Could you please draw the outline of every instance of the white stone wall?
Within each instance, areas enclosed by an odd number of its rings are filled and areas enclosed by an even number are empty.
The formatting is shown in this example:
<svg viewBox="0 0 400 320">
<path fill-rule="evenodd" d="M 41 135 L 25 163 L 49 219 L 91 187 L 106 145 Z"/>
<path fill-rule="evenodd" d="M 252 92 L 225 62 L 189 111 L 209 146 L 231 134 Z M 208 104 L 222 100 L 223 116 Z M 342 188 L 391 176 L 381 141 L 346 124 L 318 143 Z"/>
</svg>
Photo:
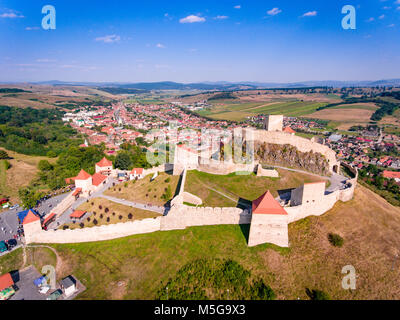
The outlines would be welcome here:
<svg viewBox="0 0 400 320">
<path fill-rule="evenodd" d="M 269 115 L 266 117 L 265 124 L 265 129 L 268 131 L 282 131 L 283 129 L 283 115 Z"/>
<path fill-rule="evenodd" d="M 289 247 L 288 232 L 288 215 L 264 214 L 253 214 L 252 216 L 249 236 L 248 243 L 249 246 L 255 246 L 261 244 L 267 243 L 271 243 L 283 247 Z"/>
<path fill-rule="evenodd" d="M 137 234 L 141 234 L 159 231 L 162 217 L 156 217 L 158 218 L 140 220 L 129 222 L 88 228 L 69 230 L 61 230 L 37 231 L 29 235 L 26 239 L 27 243 L 76 243 L 109 240 L 132 235 Z M 24 226 L 26 236 L 27 231 Z"/>
</svg>

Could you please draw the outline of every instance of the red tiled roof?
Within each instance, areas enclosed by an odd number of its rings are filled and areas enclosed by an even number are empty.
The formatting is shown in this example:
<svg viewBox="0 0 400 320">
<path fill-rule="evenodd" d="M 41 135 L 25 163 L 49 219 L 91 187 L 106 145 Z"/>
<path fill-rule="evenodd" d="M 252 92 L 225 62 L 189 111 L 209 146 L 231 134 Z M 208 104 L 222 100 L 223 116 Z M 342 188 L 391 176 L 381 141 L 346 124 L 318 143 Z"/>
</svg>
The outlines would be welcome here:
<svg viewBox="0 0 400 320">
<path fill-rule="evenodd" d="M 400 179 L 400 172 L 388 171 L 384 170 L 386 171 L 383 171 L 383 177 L 385 178 L 392 179 L 390 178 L 396 179 Z"/>
<path fill-rule="evenodd" d="M 104 157 L 103 158 L 100 162 L 99 161 L 96 165 L 100 167 L 105 167 L 112 166 L 112 162 Z"/>
<path fill-rule="evenodd" d="M 79 218 L 83 217 L 84 213 L 85 215 L 87 211 L 76 210 L 69 216 L 72 218 L 76 218 L 80 219 Z"/>
<path fill-rule="evenodd" d="M 268 191 L 265 193 L 257 199 L 252 202 L 252 213 L 255 214 L 270 214 L 287 215 L 287 213 L 281 205 L 275 200 L 270 192 L 271 191 Z"/>
<path fill-rule="evenodd" d="M 8 273 L 1 276 L 0 277 L 0 291 L 1 291 L 12 286 L 14 283 L 10 274 L 11 273 Z"/>
<path fill-rule="evenodd" d="M 36 215 L 34 214 L 32 210 L 29 210 L 28 214 L 27 214 L 22 223 L 23 224 L 27 224 L 40 220 L 40 218 Z"/>
<path fill-rule="evenodd" d="M 72 196 L 75 196 L 79 194 L 82 190 L 82 188 L 76 188 L 74 192 L 73 191 Z"/>
<path fill-rule="evenodd" d="M 67 184 L 71 184 L 75 181 L 75 177 L 69 177 L 71 178 L 66 178 L 65 181 Z"/>
<path fill-rule="evenodd" d="M 92 177 L 92 184 L 96 186 L 99 186 L 107 177 L 99 173 L 95 173 Z"/>
<path fill-rule="evenodd" d="M 134 168 L 131 172 L 132 174 L 136 174 L 140 175 L 143 174 L 143 170 L 145 169 L 142 168 Z"/>
<path fill-rule="evenodd" d="M 90 178 L 92 176 L 86 172 L 86 171 L 82 169 L 78 175 L 78 176 L 75 177 L 75 180 L 86 180 Z"/>
<path fill-rule="evenodd" d="M 46 217 L 42 224 L 42 225 L 46 225 L 52 218 L 56 216 L 56 215 L 55 213 L 51 213 L 48 217 Z"/>
<path fill-rule="evenodd" d="M 285 127 L 283 130 L 284 132 L 289 133 L 295 133 L 295 131 L 290 127 Z"/>
</svg>

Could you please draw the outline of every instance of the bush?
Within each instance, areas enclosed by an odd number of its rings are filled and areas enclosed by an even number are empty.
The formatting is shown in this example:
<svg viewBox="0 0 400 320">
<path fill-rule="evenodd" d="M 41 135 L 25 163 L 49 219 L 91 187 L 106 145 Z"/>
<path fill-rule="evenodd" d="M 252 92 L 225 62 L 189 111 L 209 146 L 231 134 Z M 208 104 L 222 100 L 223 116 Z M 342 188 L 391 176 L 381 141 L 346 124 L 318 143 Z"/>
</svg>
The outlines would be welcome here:
<svg viewBox="0 0 400 320">
<path fill-rule="evenodd" d="M 329 233 L 331 234 L 328 235 L 328 239 L 331 244 L 336 247 L 342 247 L 344 242 L 344 240 L 340 235 L 336 234 Z"/>
<path fill-rule="evenodd" d="M 165 180 L 165 183 L 169 183 L 171 180 L 172 179 L 168 178 Z"/>
<path fill-rule="evenodd" d="M 130 213 L 129 212 L 128 219 L 130 219 L 130 221 L 133 217 L 134 216 Z"/>
<path fill-rule="evenodd" d="M 123 216 L 121 215 L 118 216 L 119 220 L 122 220 Z"/>
<path fill-rule="evenodd" d="M 95 225 L 99 224 L 98 223 L 98 222 L 95 218 L 93 221 L 94 226 Z"/>
<path fill-rule="evenodd" d="M 110 223 L 110 218 L 108 216 L 106 220 L 108 224 L 109 221 Z"/>
<path fill-rule="evenodd" d="M 91 221 L 90 217 L 88 217 L 87 220 L 89 223 Z"/>
<path fill-rule="evenodd" d="M 100 219 L 103 219 L 103 214 L 100 214 L 99 218 L 100 216 Z"/>
<path fill-rule="evenodd" d="M 63 226 L 63 230 L 65 230 L 69 228 L 68 226 Z"/>
<path fill-rule="evenodd" d="M 99 207 L 100 211 L 102 208 L 102 206 L 100 204 Z"/>
<path fill-rule="evenodd" d="M 112 215 L 115 216 L 115 212 L 113 212 Z"/>
<path fill-rule="evenodd" d="M 84 228 L 84 223 L 81 223 L 79 224 L 80 228 Z"/>
<path fill-rule="evenodd" d="M 105 208 L 104 212 L 105 210 L 105 213 L 107 213 L 109 212 L 109 208 Z"/>
<path fill-rule="evenodd" d="M 128 182 L 125 182 L 124 185 L 125 188 L 129 187 L 128 186 Z"/>
<path fill-rule="evenodd" d="M 308 295 L 311 300 L 330 300 L 330 298 L 328 294 L 323 291 L 314 289 L 312 290 L 311 290 L 307 288 L 306 290 L 306 294 Z"/>
</svg>

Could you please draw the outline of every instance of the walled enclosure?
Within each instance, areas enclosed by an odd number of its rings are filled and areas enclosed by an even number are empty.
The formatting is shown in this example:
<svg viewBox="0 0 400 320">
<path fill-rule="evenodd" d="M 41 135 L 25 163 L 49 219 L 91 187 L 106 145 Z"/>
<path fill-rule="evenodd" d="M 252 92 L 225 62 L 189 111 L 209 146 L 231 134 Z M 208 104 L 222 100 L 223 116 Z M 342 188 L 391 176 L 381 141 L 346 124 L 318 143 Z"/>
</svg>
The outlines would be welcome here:
<svg viewBox="0 0 400 320">
<path fill-rule="evenodd" d="M 331 209 L 337 201 L 348 201 L 352 199 L 357 182 L 358 173 L 356 169 L 344 164 L 354 175 L 354 178 L 347 180 L 346 188 L 325 195 L 325 183 L 310 184 L 295 189 L 292 193 L 293 200 L 290 206 L 284 208 L 289 215 L 282 217 L 270 217 L 273 215 L 260 215 L 252 220 L 251 212 L 237 208 L 216 208 L 192 207 L 183 205 L 185 192 L 183 183 L 179 192 L 180 199 L 175 202 L 167 216 L 155 218 L 104 226 L 72 230 L 42 231 L 39 221 L 24 225 L 26 243 L 73 243 L 108 240 L 133 235 L 161 231 L 183 229 L 187 227 L 226 224 L 252 224 L 253 231 L 257 236 L 252 238 L 248 245 L 255 245 L 267 242 L 286 247 L 289 245 L 287 230 L 287 224 L 299 220 L 311 215 L 321 215 Z M 270 132 L 263 130 L 254 130 L 254 140 L 270 143 L 281 144 L 290 144 L 295 146 L 302 152 L 314 151 L 323 154 L 328 160 L 331 168 L 340 163 L 336 161 L 335 152 L 327 147 L 309 140 L 281 132 Z M 244 171 L 253 171 L 256 165 L 236 165 L 232 163 L 225 166 L 219 163 L 220 170 Z M 185 166 L 177 166 L 177 174 L 184 174 L 183 179 L 186 179 Z M 218 174 L 219 170 L 216 163 L 211 162 L 211 173 Z M 208 172 L 209 167 L 197 163 L 196 169 Z M 151 169 L 147 173 L 166 170 L 160 166 L 157 170 Z M 189 158 L 189 165 L 193 159 Z"/>
</svg>

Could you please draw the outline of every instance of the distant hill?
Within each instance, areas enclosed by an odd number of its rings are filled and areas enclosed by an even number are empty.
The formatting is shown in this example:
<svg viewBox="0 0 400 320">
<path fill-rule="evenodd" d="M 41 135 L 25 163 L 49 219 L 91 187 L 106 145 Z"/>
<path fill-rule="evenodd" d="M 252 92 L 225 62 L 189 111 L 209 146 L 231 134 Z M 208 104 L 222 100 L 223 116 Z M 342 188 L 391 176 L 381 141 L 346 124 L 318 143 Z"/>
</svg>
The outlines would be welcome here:
<svg viewBox="0 0 400 320">
<path fill-rule="evenodd" d="M 381 79 L 383 80 L 363 81 L 337 81 L 333 80 L 319 81 L 309 81 L 288 83 L 262 82 L 231 82 L 221 81 L 213 82 L 183 83 L 174 82 L 170 81 L 154 82 L 124 83 L 112 82 L 99 83 L 101 82 L 67 82 L 55 80 L 32 83 L 35 84 L 61 86 L 89 86 L 96 87 L 101 90 L 112 91 L 108 88 L 133 89 L 146 91 L 163 90 L 192 90 L 209 91 L 232 90 L 258 89 L 273 88 L 283 88 L 322 87 L 326 86 L 331 87 L 363 87 L 386 86 L 393 86 L 400 87 L 400 79 Z M 121 90 L 121 93 L 130 93 L 123 90 Z"/>
</svg>

